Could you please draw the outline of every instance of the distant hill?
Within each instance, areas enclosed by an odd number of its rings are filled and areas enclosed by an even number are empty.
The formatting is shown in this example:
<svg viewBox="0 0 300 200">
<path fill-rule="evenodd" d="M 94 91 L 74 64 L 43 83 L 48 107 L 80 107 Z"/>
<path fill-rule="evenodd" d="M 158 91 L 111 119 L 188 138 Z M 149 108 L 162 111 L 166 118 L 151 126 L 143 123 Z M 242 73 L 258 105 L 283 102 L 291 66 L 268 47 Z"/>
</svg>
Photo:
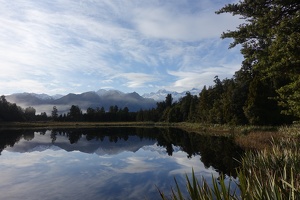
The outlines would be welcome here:
<svg viewBox="0 0 300 200">
<path fill-rule="evenodd" d="M 71 93 L 64 96 L 62 95 L 58 95 L 52 96 L 44 94 L 26 93 L 18 93 L 6 96 L 7 101 L 17 104 L 24 108 L 31 106 L 37 110 L 37 113 L 44 112 L 50 114 L 55 105 L 58 109 L 59 113 L 65 113 L 69 111 L 71 105 L 77 105 L 81 108 L 83 112 L 89 107 L 95 108 L 104 106 L 105 110 L 108 110 L 110 106 L 116 105 L 120 108 L 128 107 L 130 111 L 137 111 L 141 109 L 148 109 L 156 107 L 156 102 L 154 99 L 142 97 L 137 92 L 129 93 L 125 93 L 115 90 L 104 90 L 102 89 L 96 92 L 92 91 L 79 94 L 73 94 Z"/>
</svg>

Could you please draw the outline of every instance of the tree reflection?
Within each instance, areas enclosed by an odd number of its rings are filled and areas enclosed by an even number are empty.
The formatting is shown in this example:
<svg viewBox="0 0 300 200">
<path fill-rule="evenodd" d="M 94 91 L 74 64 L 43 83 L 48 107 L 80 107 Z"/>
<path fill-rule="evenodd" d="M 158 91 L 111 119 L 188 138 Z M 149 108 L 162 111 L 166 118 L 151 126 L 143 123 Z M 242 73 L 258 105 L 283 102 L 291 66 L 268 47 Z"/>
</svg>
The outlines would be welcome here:
<svg viewBox="0 0 300 200">
<path fill-rule="evenodd" d="M 78 142 L 82 135 L 83 134 L 79 131 L 81 130 L 72 130 L 68 132 L 67 133 L 67 137 L 69 138 L 70 144 L 73 144 Z"/>
<path fill-rule="evenodd" d="M 166 149 L 166 153 L 171 157 L 174 153 L 174 146 L 178 147 L 181 151 L 186 152 L 188 158 L 192 158 L 193 156 L 200 155 L 200 158 L 206 168 L 212 167 L 217 171 L 224 174 L 235 176 L 235 170 L 239 164 L 235 159 L 239 159 L 242 154 L 242 149 L 235 145 L 232 139 L 227 137 L 221 137 L 196 134 L 197 133 L 188 133 L 182 130 L 173 128 L 146 128 L 136 127 L 138 128 L 130 127 L 123 128 L 117 127 L 112 128 L 70 129 L 53 129 L 50 133 L 50 138 L 52 145 L 56 142 L 58 135 L 68 138 L 70 144 L 76 144 L 81 139 L 88 141 L 98 141 L 100 146 L 104 141 L 113 143 L 117 145 L 119 141 L 126 141 L 130 142 L 130 137 L 134 136 L 134 137 L 138 136 L 141 140 L 139 141 L 146 140 L 156 141 L 157 146 L 163 147 Z M 47 130 L 28 130 L 24 131 L 20 130 L 0 130 L 0 153 L 9 146 L 14 146 L 14 144 L 22 139 L 29 141 L 33 139 L 35 132 L 47 136 L 45 134 Z"/>
<path fill-rule="evenodd" d="M 3 150 L 8 147 L 12 147 L 18 142 L 22 139 L 24 139 L 28 141 L 33 139 L 34 137 L 34 131 L 14 130 L 0 130 L 0 155 Z"/>
<path fill-rule="evenodd" d="M 53 130 L 52 129 L 50 136 L 50 137 L 52 141 L 50 142 L 54 143 L 56 140 L 57 132 Z"/>
<path fill-rule="evenodd" d="M 34 132 L 32 131 L 27 131 L 23 133 L 23 136 L 24 140 L 29 141 L 33 139 L 34 137 Z"/>
</svg>

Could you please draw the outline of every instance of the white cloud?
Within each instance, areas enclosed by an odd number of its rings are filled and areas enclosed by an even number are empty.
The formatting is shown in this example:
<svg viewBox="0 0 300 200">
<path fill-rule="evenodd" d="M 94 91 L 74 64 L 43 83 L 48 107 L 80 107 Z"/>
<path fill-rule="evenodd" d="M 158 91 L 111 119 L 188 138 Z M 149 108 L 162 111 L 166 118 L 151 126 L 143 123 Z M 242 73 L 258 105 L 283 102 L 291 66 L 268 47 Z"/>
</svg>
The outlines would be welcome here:
<svg viewBox="0 0 300 200">
<path fill-rule="evenodd" d="M 1 88 L 2 87 L 6 89 L 3 91 L 7 91 L 7 95 L 9 91 L 23 92 L 24 91 L 34 91 L 38 93 L 48 92 L 48 88 L 46 84 L 42 84 L 38 81 L 27 79 L 22 79 L 20 80 L 11 80 L 13 81 L 8 80 L 0 81 Z M 6 94 L 5 92 L 4 94 Z"/>
<path fill-rule="evenodd" d="M 221 80 L 225 78 L 231 78 L 235 71 L 239 70 L 239 65 L 229 64 L 231 65 L 225 65 L 217 67 L 207 67 L 199 66 L 197 71 L 191 71 L 193 70 L 187 71 L 168 71 L 169 74 L 175 77 L 176 77 L 176 81 L 170 86 L 166 86 L 166 88 L 170 89 L 174 88 L 178 91 L 185 91 L 189 90 L 193 88 L 203 88 L 204 85 L 209 86 L 214 84 L 213 81 L 215 76 L 218 76 Z"/>
<path fill-rule="evenodd" d="M 158 78 L 152 75 L 141 73 L 122 73 L 124 74 L 119 74 L 115 76 L 115 78 L 119 78 L 119 77 L 123 78 L 127 80 L 125 84 L 127 87 L 134 88 L 145 86 L 146 83 L 153 82 L 157 80 L 158 80 Z"/>
<path fill-rule="evenodd" d="M 136 9 L 135 13 L 134 22 L 140 32 L 148 37 L 152 37 L 162 39 L 180 40 L 189 42 L 194 41 L 198 41 L 203 39 L 219 37 L 223 31 L 230 29 L 235 29 L 241 21 L 237 18 L 225 14 L 221 16 L 214 13 L 215 10 L 210 9 L 199 12 L 194 13 L 190 12 L 178 12 L 180 8 L 174 9 L 170 8 L 168 4 L 167 6 L 144 8 L 140 8 Z M 206 4 L 203 6 L 207 6 Z"/>
<path fill-rule="evenodd" d="M 115 170 L 119 173 L 142 173 L 154 171 L 158 170 L 161 167 L 160 164 L 156 164 L 152 162 L 147 161 L 147 159 L 143 157 L 139 157 L 135 156 L 133 157 L 129 157 L 123 160 L 127 163 L 127 166 L 123 168 Z"/>
</svg>

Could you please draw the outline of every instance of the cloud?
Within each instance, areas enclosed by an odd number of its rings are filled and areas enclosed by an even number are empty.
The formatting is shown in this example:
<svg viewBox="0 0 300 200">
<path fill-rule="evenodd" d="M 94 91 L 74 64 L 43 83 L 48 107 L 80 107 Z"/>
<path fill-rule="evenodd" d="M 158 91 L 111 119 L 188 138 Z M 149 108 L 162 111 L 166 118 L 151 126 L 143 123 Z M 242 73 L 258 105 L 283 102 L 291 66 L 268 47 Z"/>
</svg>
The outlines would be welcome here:
<svg viewBox="0 0 300 200">
<path fill-rule="evenodd" d="M 17 88 L 16 85 L 21 85 L 20 83 L 29 78 L 34 82 L 39 82 L 34 85 L 40 85 L 52 83 L 59 83 L 56 88 L 62 87 L 71 81 L 75 82 L 76 78 L 80 75 L 87 74 L 101 74 L 103 76 L 110 76 L 115 73 L 118 68 L 114 69 L 113 66 L 102 59 L 108 52 L 112 51 L 108 43 L 101 42 L 102 39 L 110 40 L 114 38 L 113 33 L 118 33 L 122 34 L 123 32 L 107 25 L 104 25 L 84 16 L 73 13 L 68 15 L 61 13 L 44 12 L 35 8 L 36 4 L 30 4 L 20 10 L 24 10 L 24 19 L 16 18 L 11 17 L 12 9 L 7 9 L 11 12 L 5 11 L 1 20 L 2 32 L 0 29 L 0 40 L 2 41 L 0 47 L 0 59 L 2 60 L 1 73 L 5 81 L 11 81 L 12 77 L 15 80 L 11 86 Z M 28 86 L 26 91 L 42 92 L 37 87 L 33 87 L 29 84 L 24 84 Z M 18 16 L 17 9 L 13 14 Z M 105 29 L 107 33 L 100 31 Z M 10 91 L 15 90 L 10 87 Z M 97 42 L 95 38 L 99 39 Z"/>
<path fill-rule="evenodd" d="M 163 39 L 179 40 L 189 42 L 198 41 L 203 39 L 219 37 L 224 30 L 235 29 L 241 21 L 237 18 L 233 18 L 230 16 L 225 14 L 221 16 L 214 13 L 217 8 L 215 6 L 215 10 L 211 9 L 205 10 L 201 7 L 207 7 L 209 4 L 211 7 L 211 3 L 205 2 L 199 9 L 200 10 L 202 9 L 202 12 L 196 12 L 186 11 L 184 7 L 177 6 L 176 10 L 173 5 L 167 4 L 167 3 L 161 6 L 150 7 L 144 8 L 137 8 L 135 11 L 135 16 L 133 21 L 138 30 L 143 34 L 148 37 Z M 176 2 L 172 2 L 174 6 Z M 191 5 L 190 9 L 195 5 Z"/>
<path fill-rule="evenodd" d="M 20 92 L 27 91 L 34 91 L 42 93 L 45 92 L 49 91 L 47 86 L 45 82 L 45 84 L 41 84 L 39 81 L 27 79 L 15 80 L 8 80 L 2 79 L 0 82 L 1 87 L 5 88 L 5 91 L 16 91 Z M 56 91 L 59 92 L 61 91 Z M 7 94 L 9 94 L 8 92 Z"/>
<path fill-rule="evenodd" d="M 0 71 L 0 77 L 5 87 L 1 87 L 0 93 L 7 94 L 20 91 L 52 94 L 73 92 L 74 93 L 83 92 L 87 89 L 94 90 L 105 87 L 112 88 L 121 88 L 126 91 L 138 88 L 141 93 L 168 85 L 172 91 L 184 84 L 191 85 L 190 81 L 196 80 L 199 63 L 204 67 L 214 65 L 218 59 L 223 60 L 227 49 L 228 41 L 222 42 L 219 38 L 222 31 L 235 28 L 240 22 L 237 18 L 226 15 L 215 15 L 214 11 L 223 6 L 219 2 L 203 1 L 166 1 L 156 0 L 152 1 L 140 0 L 118 2 L 106 0 L 102 1 L 76 1 L 66 0 L 46 2 L 29 0 L 25 2 L 17 0 L 16 1 L 2 0 L 0 11 L 0 58 L 1 62 Z M 240 62 L 240 57 L 233 57 L 238 53 L 233 51 L 226 56 Z M 189 78 L 182 73 L 196 78 Z M 177 80 L 178 76 L 183 81 Z"/>
<path fill-rule="evenodd" d="M 145 86 L 146 83 L 150 83 L 155 81 L 158 80 L 158 77 L 156 77 L 153 75 L 146 74 L 144 73 L 123 73 L 115 76 L 114 78 L 123 78 L 127 80 L 125 84 L 128 87 L 132 88 L 136 88 Z"/>
<path fill-rule="evenodd" d="M 229 64 L 231 65 L 227 65 L 216 67 L 204 67 L 198 66 L 199 69 L 194 71 L 190 70 L 191 71 L 173 71 L 169 70 L 168 73 L 173 76 L 176 77 L 176 81 L 172 83 L 172 85 L 165 87 L 170 89 L 174 88 L 179 91 L 185 91 L 189 90 L 193 88 L 203 88 L 204 85 L 209 86 L 214 84 L 213 81 L 215 76 L 218 76 L 221 80 L 227 78 L 231 78 L 235 71 L 239 70 L 239 65 Z"/>
</svg>

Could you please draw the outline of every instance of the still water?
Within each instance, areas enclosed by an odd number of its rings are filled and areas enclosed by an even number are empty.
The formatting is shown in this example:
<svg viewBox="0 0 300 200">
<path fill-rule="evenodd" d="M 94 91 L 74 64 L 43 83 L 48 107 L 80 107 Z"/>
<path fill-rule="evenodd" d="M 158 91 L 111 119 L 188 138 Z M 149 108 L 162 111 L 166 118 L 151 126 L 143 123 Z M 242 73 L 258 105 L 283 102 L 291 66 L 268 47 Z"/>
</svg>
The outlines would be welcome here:
<svg viewBox="0 0 300 200">
<path fill-rule="evenodd" d="M 206 136 L 192 133 L 187 133 L 178 129 L 166 128 L 162 129 L 154 128 L 101 128 L 97 129 L 68 129 L 46 130 L 0 130 L 0 199 L 20 199 L 24 200 L 57 199 L 82 199 L 86 200 L 93 199 L 160 199 L 157 187 L 167 194 L 171 193 L 171 188 L 175 188 L 174 176 L 185 192 L 185 175 L 190 176 L 193 169 L 197 177 L 204 177 L 210 183 L 211 176 L 218 177 L 220 173 L 227 174 L 227 179 L 234 178 L 234 172 L 238 164 L 234 158 L 238 159 L 241 154 L 241 149 L 234 145 L 230 138 Z"/>
</svg>

